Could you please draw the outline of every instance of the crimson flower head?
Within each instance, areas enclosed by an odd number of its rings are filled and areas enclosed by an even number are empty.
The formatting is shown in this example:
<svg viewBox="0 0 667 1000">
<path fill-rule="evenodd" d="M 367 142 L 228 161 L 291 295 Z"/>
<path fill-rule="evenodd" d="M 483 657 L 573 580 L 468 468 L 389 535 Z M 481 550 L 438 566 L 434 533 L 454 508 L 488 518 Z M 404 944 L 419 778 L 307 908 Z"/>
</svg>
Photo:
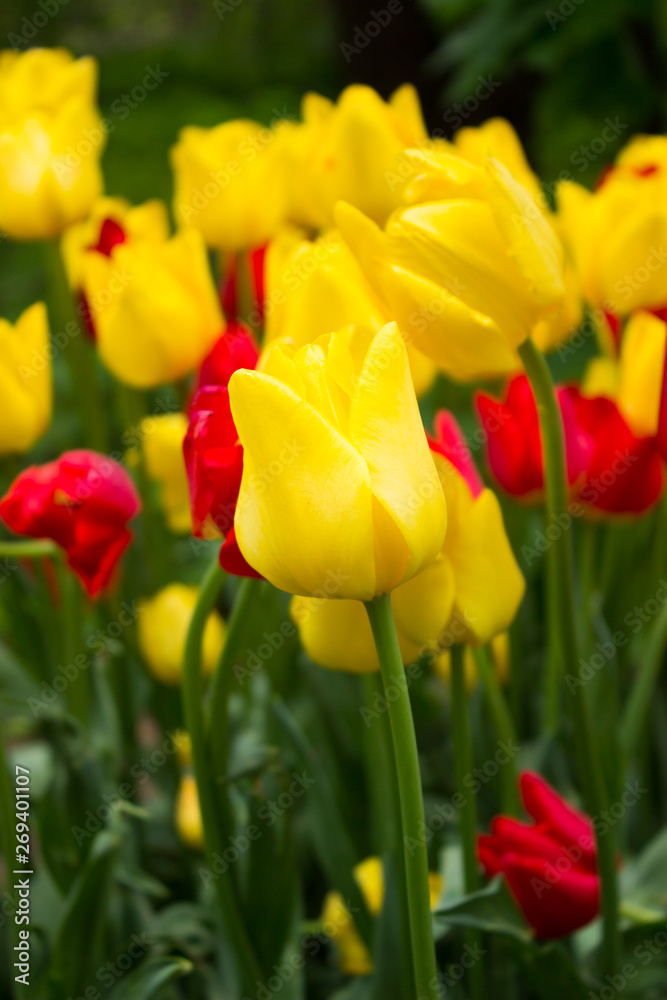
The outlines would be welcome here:
<svg viewBox="0 0 667 1000">
<path fill-rule="evenodd" d="M 241 554 L 234 532 L 234 518 L 243 469 L 243 451 L 232 416 L 227 386 L 233 372 L 240 368 L 255 368 L 258 357 L 257 348 L 251 334 L 242 324 L 231 322 L 204 362 L 198 375 L 196 391 L 189 409 L 189 424 L 183 445 L 184 457 L 188 479 L 194 535 L 207 538 L 224 537 L 220 553 L 220 564 L 228 572 L 241 576 L 259 576 Z"/>
<path fill-rule="evenodd" d="M 64 549 L 67 561 L 90 596 L 95 597 L 108 586 L 119 559 L 134 537 L 127 524 L 140 511 L 140 501 L 131 479 L 119 464 L 106 456 L 87 450 L 65 452 L 58 460 L 39 466 L 31 466 L 20 474 L 0 502 L 0 517 L 13 532 L 35 538 L 49 538 Z"/>
<path fill-rule="evenodd" d="M 601 514 L 636 515 L 644 513 L 658 501 L 663 492 L 665 484 L 665 473 L 660 453 L 659 438 L 646 436 L 638 437 L 631 429 L 614 401 L 604 397 L 587 398 L 583 396 L 575 386 L 566 390 L 574 408 L 578 425 L 593 444 L 587 467 L 585 479 L 579 491 L 579 499 Z"/>
<path fill-rule="evenodd" d="M 600 887 L 593 827 L 589 818 L 571 808 L 541 776 L 531 772 L 524 772 L 519 781 L 525 809 L 535 822 L 531 826 L 506 816 L 497 816 L 492 823 L 492 834 L 478 837 L 479 858 L 489 877 L 502 873 L 524 916 L 540 938 L 551 939 L 563 937 L 586 925 L 598 915 L 600 907 Z"/>
<path fill-rule="evenodd" d="M 544 495 L 544 469 L 538 412 L 530 383 L 524 374 L 510 379 L 502 402 L 481 392 L 476 395 L 476 404 L 480 419 L 487 437 L 488 461 L 492 473 L 501 488 L 515 498 L 529 502 L 541 502 Z M 564 427 L 568 480 L 570 487 L 574 486 L 585 472 L 593 445 L 577 424 L 575 408 L 566 388 L 561 386 L 556 390 Z"/>
<path fill-rule="evenodd" d="M 194 390 L 193 399 L 199 389 L 211 385 L 227 387 L 232 374 L 239 368 L 256 369 L 259 354 L 257 345 L 250 330 L 241 322 L 232 319 L 227 325 L 224 332 L 204 359 L 198 372 Z"/>
</svg>

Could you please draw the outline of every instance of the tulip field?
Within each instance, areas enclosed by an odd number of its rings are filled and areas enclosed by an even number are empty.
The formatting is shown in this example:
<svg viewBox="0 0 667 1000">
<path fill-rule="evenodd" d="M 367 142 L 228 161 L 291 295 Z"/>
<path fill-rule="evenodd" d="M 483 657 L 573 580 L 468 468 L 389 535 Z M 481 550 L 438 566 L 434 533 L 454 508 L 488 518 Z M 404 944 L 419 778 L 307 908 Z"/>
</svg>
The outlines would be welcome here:
<svg viewBox="0 0 667 1000">
<path fill-rule="evenodd" d="M 661 1000 L 667 993 L 667 352 L 667 135 L 626 131 L 599 161 L 596 180 L 539 177 L 511 120 L 464 111 L 448 134 L 428 128 L 418 87 L 408 82 L 385 94 L 363 83 L 303 94 L 298 115 L 277 107 L 261 121 L 230 113 L 211 125 L 169 120 L 171 195 L 134 202 L 105 177 L 121 110 L 145 102 L 170 74 L 156 62 L 111 113 L 101 105 L 97 59 L 59 46 L 14 44 L 0 52 L 0 253 L 35 253 L 37 279 L 0 280 L 0 478 L 0 996 L 20 1000 Z M 348 62 L 374 33 L 364 24 L 341 51 Z M 394 1 L 368 24 L 385 25 L 403 7 Z"/>
</svg>

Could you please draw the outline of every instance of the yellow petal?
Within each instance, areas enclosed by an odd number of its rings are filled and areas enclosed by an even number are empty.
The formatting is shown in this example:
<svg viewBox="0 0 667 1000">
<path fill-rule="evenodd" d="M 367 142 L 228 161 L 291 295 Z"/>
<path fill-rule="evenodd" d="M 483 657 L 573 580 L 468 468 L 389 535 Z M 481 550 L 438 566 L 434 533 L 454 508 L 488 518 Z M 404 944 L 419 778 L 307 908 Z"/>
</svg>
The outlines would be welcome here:
<svg viewBox="0 0 667 1000">
<path fill-rule="evenodd" d="M 444 499 L 422 423 L 414 391 L 405 345 L 396 323 L 384 327 L 374 338 L 362 369 L 350 408 L 349 437 L 368 464 L 372 490 L 400 532 L 404 545 L 393 549 L 390 561 L 395 568 L 387 571 L 392 581 L 386 590 L 413 575 L 435 558 L 443 542 L 446 528 L 446 509 Z M 391 550 L 388 537 L 382 548 L 386 560 Z"/>
<path fill-rule="evenodd" d="M 236 534 L 241 550 L 249 563 L 274 585 L 293 594 L 327 596 L 350 597 L 366 601 L 375 595 L 374 546 L 370 474 L 359 453 L 310 406 L 278 381 L 262 373 L 240 370 L 233 374 L 229 387 L 232 412 L 244 450 L 244 470 L 235 519 Z"/>
</svg>

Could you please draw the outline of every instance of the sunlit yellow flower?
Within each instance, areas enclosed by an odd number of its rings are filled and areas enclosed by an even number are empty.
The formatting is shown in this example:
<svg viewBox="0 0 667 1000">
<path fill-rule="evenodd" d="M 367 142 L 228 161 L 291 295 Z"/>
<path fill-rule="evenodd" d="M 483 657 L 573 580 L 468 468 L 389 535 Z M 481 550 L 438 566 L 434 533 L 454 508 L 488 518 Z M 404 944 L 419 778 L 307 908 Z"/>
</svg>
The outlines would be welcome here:
<svg viewBox="0 0 667 1000">
<path fill-rule="evenodd" d="M 287 133 L 292 168 L 290 172 L 292 193 L 291 221 L 307 227 L 318 228 L 332 225 L 334 204 L 343 199 L 358 208 L 379 224 L 384 224 L 389 214 L 400 202 L 402 183 L 398 170 L 404 149 L 428 143 L 428 139 L 417 94 L 412 86 L 406 85 L 398 89 L 386 103 L 370 86 L 352 85 L 343 91 L 335 104 L 316 94 L 307 94 L 303 101 L 302 112 L 303 122 Z"/>
<path fill-rule="evenodd" d="M 310 596 L 332 586 L 331 596 L 368 600 L 406 581 L 436 557 L 446 529 L 446 507 L 419 414 L 404 342 L 395 324 L 389 324 L 371 338 L 351 330 L 338 331 L 326 341 L 294 351 L 277 344 L 264 360 L 262 372 L 243 370 L 235 372 L 229 384 L 232 412 L 244 451 L 244 469 L 235 519 L 236 537 L 245 559 L 279 589 Z"/>
<path fill-rule="evenodd" d="M 177 143 L 170 151 L 175 180 L 174 213 L 179 224 L 197 228 L 202 234 L 208 246 L 219 249 L 238 250 L 263 244 L 275 234 L 285 218 L 287 199 L 287 157 L 285 145 L 281 138 L 282 123 L 278 121 L 271 129 L 244 118 L 227 122 L 210 129 L 192 126 L 182 129 Z"/>
<path fill-rule="evenodd" d="M 608 357 L 594 358 L 588 365 L 581 390 L 587 397 L 605 396 L 616 401 L 621 413 L 636 436 L 653 436 L 657 433 L 665 354 L 667 343 L 667 328 L 663 320 L 644 310 L 638 310 L 629 318 L 622 336 L 619 359 Z"/>
<path fill-rule="evenodd" d="M 352 253 L 337 232 L 329 230 L 313 241 L 308 239 L 298 230 L 287 227 L 269 246 L 266 257 L 265 299 L 267 303 L 265 341 L 269 344 L 285 338 L 299 348 L 335 331 L 353 325 L 375 332 L 387 323 L 391 318 L 369 285 Z M 435 374 L 435 365 L 411 344 L 406 343 L 416 393 L 419 397 L 431 387 Z"/>
<path fill-rule="evenodd" d="M 75 59 L 67 50 L 34 48 L 23 53 L 7 50 L 0 52 L 0 229 L 16 239 L 45 239 L 59 235 L 66 226 L 84 217 L 102 190 L 103 184 L 99 161 L 107 137 L 96 104 L 97 66 L 92 58 Z"/>
<path fill-rule="evenodd" d="M 558 205 L 565 235 L 582 282 L 583 293 L 590 304 L 620 315 L 626 315 L 638 308 L 662 307 L 667 299 L 667 259 L 662 248 L 667 242 L 667 138 L 638 136 L 626 146 L 598 189 L 592 193 L 572 181 L 563 181 L 558 188 Z"/>
<path fill-rule="evenodd" d="M 202 236 L 195 230 L 183 230 L 167 241 L 139 240 L 116 245 L 109 256 L 97 253 L 85 254 L 83 289 L 86 295 L 97 334 L 98 349 L 103 362 L 118 379 L 134 387 L 147 388 L 182 378 L 200 363 L 222 331 L 223 319 Z"/>
<path fill-rule="evenodd" d="M 193 773 L 182 774 L 176 798 L 175 818 L 177 830 L 182 841 L 188 846 L 195 850 L 202 850 L 204 846 L 203 830 L 197 784 Z"/>
<path fill-rule="evenodd" d="M 23 312 L 14 325 L 0 318 L 0 396 L 2 400 L 2 419 L 0 423 L 0 455 L 27 452 L 45 431 L 51 419 L 52 401 L 52 389 L 49 332 L 46 309 L 43 303 L 36 303 Z"/>
<path fill-rule="evenodd" d="M 161 501 L 169 528 L 176 533 L 191 532 L 192 524 L 187 477 L 183 455 L 183 441 L 188 425 L 188 418 L 182 413 L 170 413 L 145 418 L 141 426 L 141 438 L 146 470 L 148 477 L 158 483 Z"/>
<path fill-rule="evenodd" d="M 496 635 L 490 642 L 490 649 L 494 668 L 501 684 L 506 684 L 509 678 L 510 660 L 509 637 L 507 632 L 503 632 Z M 475 687 L 478 679 L 478 672 L 472 647 L 466 645 L 464 656 L 464 666 L 466 686 L 469 692 Z M 451 655 L 448 649 L 433 658 L 433 669 L 448 685 L 450 681 L 451 671 Z"/>
<path fill-rule="evenodd" d="M 339 204 L 336 214 L 337 223 L 372 285 L 408 339 L 453 377 L 464 380 L 484 375 L 515 371 L 519 366 L 517 349 L 541 320 L 550 317 L 562 304 L 565 295 L 563 250 L 554 228 L 531 193 L 516 180 L 499 160 L 486 159 L 482 168 L 450 155 L 423 150 L 405 154 L 429 177 L 447 179 L 452 171 L 465 174 L 459 196 L 395 210 L 383 231 L 351 205 Z"/>
<path fill-rule="evenodd" d="M 181 678 L 183 657 L 187 632 L 198 597 L 198 588 L 179 583 L 173 583 L 160 590 L 153 598 L 139 602 L 138 635 L 141 652 L 151 673 L 162 682 L 169 684 L 178 684 Z M 211 674 L 214 670 L 225 641 L 225 623 L 215 609 L 208 617 L 203 637 L 202 660 L 204 673 Z"/>
<path fill-rule="evenodd" d="M 347 975 L 367 975 L 373 971 L 372 959 L 359 933 L 340 893 L 332 891 L 325 898 L 321 920 L 325 934 L 336 942 L 340 957 L 341 968 Z M 360 888 L 371 915 L 377 916 L 381 911 L 384 895 L 384 873 L 381 859 L 377 857 L 369 857 L 355 867 L 354 876 Z M 443 887 L 443 880 L 438 873 L 429 872 L 430 907 L 435 908 Z"/>
<path fill-rule="evenodd" d="M 391 594 L 392 607 L 404 664 L 414 662 L 423 654 L 438 654 L 443 649 L 461 641 L 482 646 L 507 629 L 514 617 L 524 593 L 525 584 L 508 541 L 498 500 L 491 490 L 478 487 L 474 490 L 443 454 L 433 453 L 447 504 L 448 518 L 447 532 L 438 559 Z M 304 648 L 313 661 L 326 667 L 360 673 L 380 670 L 370 627 L 362 603 L 351 600 L 326 601 L 304 597 L 295 597 L 289 610 L 297 625 Z"/>
<path fill-rule="evenodd" d="M 61 248 L 70 286 L 75 289 L 81 288 L 83 282 L 84 256 L 99 244 L 103 225 L 107 220 L 111 220 L 121 228 L 127 240 L 152 240 L 158 243 L 163 243 L 169 238 L 169 221 L 166 207 L 163 202 L 154 199 L 133 207 L 126 199 L 114 197 L 101 197 L 94 202 L 89 215 L 86 219 L 67 228 L 61 239 Z"/>
</svg>

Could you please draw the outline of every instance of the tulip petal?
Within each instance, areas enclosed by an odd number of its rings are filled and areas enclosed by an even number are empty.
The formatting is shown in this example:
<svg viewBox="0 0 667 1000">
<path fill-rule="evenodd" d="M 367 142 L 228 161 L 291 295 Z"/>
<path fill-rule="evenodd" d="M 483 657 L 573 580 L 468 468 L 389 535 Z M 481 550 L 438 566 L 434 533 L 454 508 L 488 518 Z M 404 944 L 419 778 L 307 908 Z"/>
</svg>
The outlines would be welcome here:
<svg viewBox="0 0 667 1000">
<path fill-rule="evenodd" d="M 400 531 L 409 553 L 406 565 L 404 552 L 397 552 L 396 573 L 400 564 L 404 563 L 403 573 L 394 580 L 394 587 L 403 577 L 412 575 L 437 555 L 444 539 L 446 528 L 446 506 L 421 420 L 412 382 L 405 343 L 395 323 L 390 323 L 377 333 L 367 354 L 350 407 L 349 437 L 368 464 L 373 492 Z"/>
<path fill-rule="evenodd" d="M 406 637 L 418 647 L 435 650 L 440 643 L 448 645 L 445 631 L 450 621 L 455 595 L 455 580 L 451 563 L 444 556 L 392 592 L 392 605 L 398 632 Z"/>
<path fill-rule="evenodd" d="M 513 854 L 503 860 L 503 870 L 510 888 L 527 920 L 542 939 L 553 939 L 568 935 L 589 923 L 598 915 L 600 904 L 599 878 L 563 863 L 563 871 L 541 860 Z"/>
<path fill-rule="evenodd" d="M 452 508 L 446 542 L 446 553 L 451 562 L 456 582 L 456 606 L 476 643 L 483 644 L 507 628 L 512 621 L 524 594 L 525 582 L 517 564 L 505 531 L 499 502 L 491 490 L 487 489 L 474 501 L 465 482 L 445 458 L 436 453 L 435 460 L 448 503 Z"/>
<path fill-rule="evenodd" d="M 239 370 L 232 377 L 229 388 L 233 416 L 245 451 L 244 468 L 235 521 L 236 535 L 245 559 L 274 585 L 293 594 L 318 594 L 367 600 L 375 595 L 374 543 L 370 475 L 364 459 L 311 406 L 273 378 L 262 373 Z"/>
<path fill-rule="evenodd" d="M 552 227 L 529 191 L 513 177 L 507 168 L 499 160 L 488 159 L 486 165 L 486 194 L 494 215 L 495 222 L 506 240 L 509 253 L 522 274 L 530 284 L 534 297 L 544 306 L 559 304 L 563 300 L 565 292 L 563 280 L 563 250 Z"/>
</svg>

